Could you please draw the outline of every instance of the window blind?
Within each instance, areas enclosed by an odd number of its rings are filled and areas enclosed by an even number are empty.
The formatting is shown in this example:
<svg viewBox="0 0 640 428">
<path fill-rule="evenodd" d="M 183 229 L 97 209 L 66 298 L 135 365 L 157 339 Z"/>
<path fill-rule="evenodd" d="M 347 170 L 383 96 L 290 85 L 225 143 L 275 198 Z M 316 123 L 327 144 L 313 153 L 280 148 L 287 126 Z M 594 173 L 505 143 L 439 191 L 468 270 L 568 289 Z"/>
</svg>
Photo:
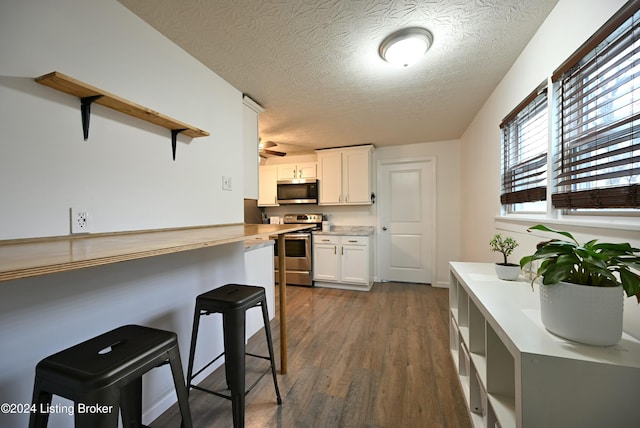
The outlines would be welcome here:
<svg viewBox="0 0 640 428">
<path fill-rule="evenodd" d="M 558 153 L 554 165 L 555 186 L 552 201 L 554 207 L 569 209 L 594 208 L 640 208 L 640 22 L 639 1 L 630 1 L 568 60 L 553 75 L 557 104 Z"/>
<path fill-rule="evenodd" d="M 502 136 L 502 182 L 501 203 L 505 205 L 546 200 L 548 131 L 547 122 L 547 91 L 545 82 L 520 103 L 516 108 L 505 117 L 500 125 Z"/>
</svg>

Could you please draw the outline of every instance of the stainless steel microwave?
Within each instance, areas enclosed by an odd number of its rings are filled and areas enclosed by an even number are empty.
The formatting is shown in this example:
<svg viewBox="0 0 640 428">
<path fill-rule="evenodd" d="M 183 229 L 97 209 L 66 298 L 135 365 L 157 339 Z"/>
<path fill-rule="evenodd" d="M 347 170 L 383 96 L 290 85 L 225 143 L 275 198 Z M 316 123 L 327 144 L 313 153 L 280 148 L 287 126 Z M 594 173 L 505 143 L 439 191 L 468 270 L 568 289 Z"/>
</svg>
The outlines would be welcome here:
<svg viewBox="0 0 640 428">
<path fill-rule="evenodd" d="M 302 179 L 280 180 L 277 181 L 277 200 L 278 204 L 316 204 L 318 200 L 318 183 L 317 179 L 314 178 L 310 179 Z"/>
</svg>

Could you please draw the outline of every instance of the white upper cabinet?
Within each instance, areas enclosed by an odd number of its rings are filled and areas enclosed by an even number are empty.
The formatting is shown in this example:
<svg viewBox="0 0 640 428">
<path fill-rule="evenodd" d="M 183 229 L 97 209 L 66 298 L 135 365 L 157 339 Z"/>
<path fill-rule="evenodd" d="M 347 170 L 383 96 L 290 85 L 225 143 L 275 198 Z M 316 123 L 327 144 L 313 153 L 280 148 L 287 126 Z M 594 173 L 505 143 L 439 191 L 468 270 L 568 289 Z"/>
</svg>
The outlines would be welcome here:
<svg viewBox="0 0 640 428">
<path fill-rule="evenodd" d="M 258 206 L 263 207 L 274 206 L 278 206 L 277 197 L 277 181 L 282 180 L 303 179 L 316 178 L 317 162 L 301 162 L 299 163 L 275 164 L 264 165 L 259 167 L 259 183 Z"/>
<path fill-rule="evenodd" d="M 338 151 L 327 150 L 322 152 L 318 151 L 319 181 L 319 204 L 330 205 L 338 205 L 342 203 L 342 153 Z"/>
<path fill-rule="evenodd" d="M 243 133 L 244 155 L 243 163 L 244 171 L 244 198 L 249 199 L 254 199 L 259 198 L 259 176 L 258 168 L 259 164 L 258 149 L 258 138 L 259 114 L 264 111 L 261 106 L 256 103 L 252 99 L 245 95 L 243 98 Z"/>
<path fill-rule="evenodd" d="M 344 199 L 344 203 L 349 204 L 371 204 L 371 174 L 370 169 L 371 165 L 371 150 L 367 149 L 361 150 L 348 150 L 342 153 L 342 175 Z"/>
<path fill-rule="evenodd" d="M 300 179 L 317 178 L 317 164 L 314 162 L 308 162 L 310 163 L 290 164 L 282 164 L 277 166 L 277 179 L 281 180 Z"/>
<path fill-rule="evenodd" d="M 367 145 L 335 149 L 316 150 L 318 159 L 319 197 L 319 205 L 362 205 L 371 204 L 372 178 L 372 169 L 371 164 L 373 145 Z"/>
<path fill-rule="evenodd" d="M 265 206 L 277 206 L 277 166 L 259 166 L 259 181 L 258 206 L 264 207 Z"/>
</svg>

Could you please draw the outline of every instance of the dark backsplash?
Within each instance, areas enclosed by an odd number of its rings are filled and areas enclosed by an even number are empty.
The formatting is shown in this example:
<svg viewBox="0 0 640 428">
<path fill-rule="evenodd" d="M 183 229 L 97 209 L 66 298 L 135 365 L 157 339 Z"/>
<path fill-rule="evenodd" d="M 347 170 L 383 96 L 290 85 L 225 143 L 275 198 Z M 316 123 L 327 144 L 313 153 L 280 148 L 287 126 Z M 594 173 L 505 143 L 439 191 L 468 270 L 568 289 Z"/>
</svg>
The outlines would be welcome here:
<svg viewBox="0 0 640 428">
<path fill-rule="evenodd" d="M 263 224 L 262 217 L 262 213 L 261 209 L 257 205 L 257 200 L 253 199 L 244 199 L 244 224 Z"/>
</svg>

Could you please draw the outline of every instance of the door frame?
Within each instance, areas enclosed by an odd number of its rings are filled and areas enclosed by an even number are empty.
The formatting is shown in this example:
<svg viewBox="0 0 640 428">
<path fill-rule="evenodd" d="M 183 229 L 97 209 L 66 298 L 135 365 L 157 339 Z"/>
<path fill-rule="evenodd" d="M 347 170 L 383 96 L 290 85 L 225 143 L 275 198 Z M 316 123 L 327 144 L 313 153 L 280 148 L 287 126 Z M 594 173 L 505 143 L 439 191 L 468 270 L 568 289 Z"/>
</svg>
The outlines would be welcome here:
<svg viewBox="0 0 640 428">
<path fill-rule="evenodd" d="M 430 197 L 428 202 L 431 219 L 427 232 L 434 238 L 430 242 L 430 250 L 431 256 L 429 261 L 432 271 L 431 286 L 436 286 L 437 272 L 437 259 L 436 255 L 437 241 L 436 227 L 437 223 L 437 195 L 436 197 L 437 185 L 436 181 L 437 175 L 437 158 L 434 156 L 419 156 L 410 158 L 406 157 L 400 158 L 378 159 L 376 165 L 376 191 L 382 188 L 382 178 L 381 167 L 385 165 L 398 165 L 414 163 L 431 163 L 432 167 L 429 176 L 430 187 L 429 192 Z M 377 218 L 376 259 L 375 275 L 378 280 L 382 282 L 381 271 L 383 250 L 382 243 L 382 210 L 379 206 L 377 210 Z M 378 203 L 382 198 L 376 198 Z"/>
</svg>

